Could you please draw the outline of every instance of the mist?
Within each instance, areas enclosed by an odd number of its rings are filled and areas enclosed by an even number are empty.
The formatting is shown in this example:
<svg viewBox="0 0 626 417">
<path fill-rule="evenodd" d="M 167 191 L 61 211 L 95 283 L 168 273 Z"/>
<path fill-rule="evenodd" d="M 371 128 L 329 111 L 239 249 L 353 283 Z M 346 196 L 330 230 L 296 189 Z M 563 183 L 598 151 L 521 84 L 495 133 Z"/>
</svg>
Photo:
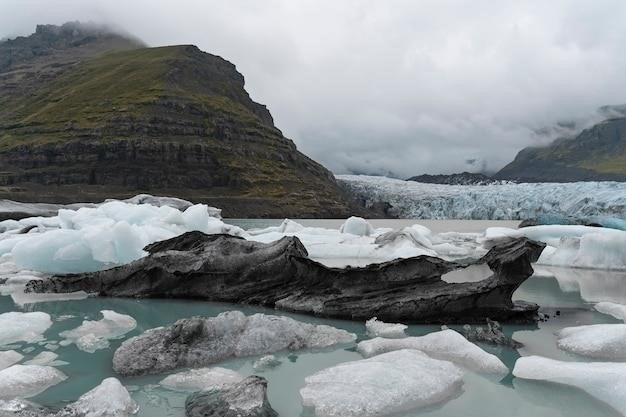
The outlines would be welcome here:
<svg viewBox="0 0 626 417">
<path fill-rule="evenodd" d="M 541 129 L 574 119 L 580 128 L 596 120 L 598 106 L 626 103 L 626 29 L 626 2 L 605 0 L 501 1 L 396 0 L 388 1 L 291 1 L 287 0 L 249 1 L 147 1 L 118 2 L 101 0 L 48 1 L 0 0 L 0 38 L 32 34 L 36 24 L 80 20 L 107 24 L 127 31 L 152 46 L 190 43 L 233 62 L 246 79 L 246 87 L 253 99 L 268 106 L 278 127 L 298 145 L 299 149 L 337 173 L 368 173 L 404 178 L 424 173 L 449 173 L 461 171 L 494 171 L 506 164 L 525 146 L 546 144 L 563 132 L 559 129 Z"/>
</svg>

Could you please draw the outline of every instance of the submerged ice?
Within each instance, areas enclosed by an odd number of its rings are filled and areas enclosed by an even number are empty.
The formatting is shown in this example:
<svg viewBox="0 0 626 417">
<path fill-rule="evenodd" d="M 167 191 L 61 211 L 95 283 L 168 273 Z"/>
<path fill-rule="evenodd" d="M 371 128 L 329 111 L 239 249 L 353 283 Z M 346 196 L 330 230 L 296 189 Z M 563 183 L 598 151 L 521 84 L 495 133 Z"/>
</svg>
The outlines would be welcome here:
<svg viewBox="0 0 626 417">
<path fill-rule="evenodd" d="M 188 391 L 192 392 L 206 390 L 221 389 L 239 382 L 245 378 L 242 375 L 232 370 L 219 367 L 214 367 L 210 368 L 204 368 L 194 369 L 170 375 L 163 379 L 159 384 L 166 388 L 179 391 Z"/>
<path fill-rule="evenodd" d="M 109 347 L 109 340 L 119 338 L 136 328 L 137 324 L 135 319 L 127 315 L 120 314 L 110 310 L 101 311 L 103 318 L 97 321 L 86 320 L 78 327 L 74 329 L 59 333 L 65 340 L 62 344 L 69 344 L 74 343 L 77 348 L 86 352 L 93 353 L 97 350 Z"/>
</svg>

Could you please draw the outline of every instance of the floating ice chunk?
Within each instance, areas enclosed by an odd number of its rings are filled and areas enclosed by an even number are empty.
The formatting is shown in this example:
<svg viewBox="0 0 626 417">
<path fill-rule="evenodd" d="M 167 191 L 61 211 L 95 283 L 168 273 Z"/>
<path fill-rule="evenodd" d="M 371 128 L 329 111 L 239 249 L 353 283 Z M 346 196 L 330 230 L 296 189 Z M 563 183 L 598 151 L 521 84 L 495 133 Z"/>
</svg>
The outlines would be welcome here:
<svg viewBox="0 0 626 417">
<path fill-rule="evenodd" d="M 48 388 L 63 381 L 67 378 L 63 373 L 52 367 L 35 365 L 14 365 L 0 371 L 0 399 L 27 398 L 34 396 L 44 391 Z"/>
<path fill-rule="evenodd" d="M 24 365 L 30 365 L 53 366 L 61 366 L 69 364 L 63 361 L 57 361 L 58 356 L 55 352 L 45 351 L 39 354 L 32 359 L 28 361 L 24 362 Z"/>
<path fill-rule="evenodd" d="M 614 360 L 626 359 L 626 324 L 597 324 L 595 325 L 589 325 L 564 328 L 557 333 L 557 346 L 561 349 L 584 356 L 595 358 Z"/>
<path fill-rule="evenodd" d="M 536 380 L 542 380 L 571 386 L 581 389 L 601 401 L 609 405 L 623 415 L 626 415 L 626 369 L 626 363 L 605 363 L 599 362 L 591 363 L 559 361 L 538 356 L 519 357 L 512 372 L 515 377 Z"/>
<path fill-rule="evenodd" d="M 278 367 L 282 362 L 273 355 L 266 355 L 256 360 L 253 364 L 253 369 L 258 372 L 262 372 L 270 369 Z"/>
<path fill-rule="evenodd" d="M 366 219 L 359 217 L 352 216 L 345 221 L 340 227 L 339 231 L 342 233 L 347 233 L 359 236 L 369 236 L 374 233 L 374 229 Z"/>
<path fill-rule="evenodd" d="M 107 378 L 98 386 L 81 396 L 77 401 L 65 408 L 75 413 L 69 415 L 77 415 L 81 417 L 128 417 L 137 413 L 139 410 L 137 403 L 133 400 L 125 387 L 115 378 Z"/>
<path fill-rule="evenodd" d="M 47 313 L 39 312 L 22 313 L 20 312 L 9 312 L 0 314 L 0 346 L 22 341 L 30 343 L 40 341 L 44 339 L 43 334 L 52 324 L 51 318 Z"/>
<path fill-rule="evenodd" d="M 409 327 L 405 325 L 397 323 L 398 324 L 385 323 L 376 319 L 374 316 L 372 319 L 366 321 L 366 329 L 369 336 L 374 337 L 395 338 L 399 338 L 406 337 L 405 330 Z"/>
<path fill-rule="evenodd" d="M 160 385 L 166 388 L 178 391 L 188 391 L 192 392 L 204 390 L 222 389 L 228 386 L 239 382 L 245 378 L 242 375 L 234 371 L 225 368 L 217 367 L 211 368 L 200 368 L 174 374 L 168 376 L 161 381 Z"/>
<path fill-rule="evenodd" d="M 622 321 L 626 322 L 626 305 L 609 302 L 601 302 L 596 304 L 594 308 L 599 312 L 605 314 L 610 315 Z"/>
<path fill-rule="evenodd" d="M 103 319 L 96 321 L 85 320 L 80 326 L 74 329 L 66 331 L 60 333 L 60 336 L 65 338 L 69 343 L 75 343 L 78 348 L 86 352 L 93 353 L 97 350 L 108 348 L 110 339 L 117 339 L 136 328 L 137 322 L 131 316 L 120 314 L 110 310 L 102 310 Z"/>
<path fill-rule="evenodd" d="M 508 368 L 500 359 L 470 342 L 458 332 L 450 329 L 446 329 L 419 337 L 408 337 L 400 339 L 391 339 L 377 338 L 360 342 L 357 347 L 358 351 L 367 358 L 381 353 L 404 349 L 412 349 L 419 350 L 434 358 L 450 361 L 476 372 L 494 374 L 508 374 Z"/>
<path fill-rule="evenodd" d="M 15 364 L 19 362 L 23 359 L 23 355 L 13 350 L 7 351 L 0 351 L 0 370 L 4 369 Z"/>
<path fill-rule="evenodd" d="M 461 387 L 463 371 L 450 362 L 434 359 L 419 351 L 411 350 L 398 350 L 367 359 L 344 363 L 321 371 L 305 379 L 305 387 L 300 390 L 304 405 L 315 408 L 315 417 L 361 417 L 391 415 L 442 402 L 454 396 Z"/>
</svg>

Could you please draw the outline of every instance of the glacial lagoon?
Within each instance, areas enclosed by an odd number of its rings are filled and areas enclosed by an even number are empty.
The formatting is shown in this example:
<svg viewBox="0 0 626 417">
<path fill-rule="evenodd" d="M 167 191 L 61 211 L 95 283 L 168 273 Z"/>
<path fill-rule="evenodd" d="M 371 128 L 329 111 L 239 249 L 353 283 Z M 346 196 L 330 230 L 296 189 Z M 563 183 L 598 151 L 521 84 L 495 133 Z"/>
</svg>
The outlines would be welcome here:
<svg viewBox="0 0 626 417">
<path fill-rule="evenodd" d="M 171 324 L 179 319 L 196 315 L 211 316 L 230 310 L 239 310 L 246 314 L 261 313 L 290 316 L 304 322 L 329 325 L 355 333 L 360 341 L 368 338 L 364 323 L 320 318 L 282 312 L 270 309 L 199 301 L 147 299 L 138 300 L 90 297 L 85 299 L 31 303 L 21 299 L 17 305 L 11 296 L 0 296 L 0 313 L 15 311 L 39 311 L 49 313 L 54 323 L 45 333 L 45 341 L 33 343 L 14 343 L 10 347 L 23 354 L 25 361 L 48 349 L 44 345 L 52 342 L 59 360 L 69 363 L 58 368 L 69 378 L 28 400 L 45 406 L 60 407 L 71 402 L 109 376 L 119 377 L 140 407 L 139 417 L 183 416 L 186 393 L 165 389 L 158 384 L 166 375 L 121 378 L 112 371 L 112 354 L 123 340 L 152 328 Z M 519 288 L 514 298 L 538 303 L 549 318 L 534 325 L 503 325 L 504 332 L 525 345 L 516 351 L 510 348 L 481 345 L 486 351 L 497 355 L 511 371 L 519 356 L 537 355 L 567 361 L 584 361 L 588 359 L 557 349 L 555 332 L 565 327 L 601 323 L 621 323 L 612 317 L 595 311 L 592 306 L 599 301 L 626 303 L 626 272 L 537 266 L 537 274 Z M 403 416 L 467 416 L 563 417 L 620 416 L 617 412 L 580 390 L 556 384 L 515 378 L 510 374 L 502 378 L 487 377 L 467 371 L 463 385 L 454 398 L 441 404 L 409 413 Z M 280 352 L 274 355 L 282 362 L 278 367 L 259 372 L 252 368 L 257 357 L 234 359 L 217 365 L 235 370 L 245 376 L 255 374 L 264 376 L 268 381 L 268 398 L 274 409 L 283 417 L 314 416 L 312 410 L 303 408 L 299 391 L 304 385 L 304 378 L 316 372 L 343 362 L 363 359 L 353 344 L 313 351 Z M 100 310 L 110 310 L 136 318 L 138 327 L 120 339 L 110 341 L 110 348 L 88 353 L 78 349 L 74 344 L 66 346 L 59 345 L 59 333 L 79 326 L 83 320 L 98 320 L 102 318 Z M 274 226 L 277 220 L 233 220 L 230 222 L 244 228 Z M 405 333 L 411 336 L 418 336 L 439 330 L 439 326 L 425 325 L 410 325 Z M 484 272 L 470 270 L 447 278 L 455 281 L 474 280 Z M 485 222 L 465 221 L 462 231 L 471 232 L 484 229 Z M 337 227 L 332 220 L 300 221 L 308 226 Z M 429 228 L 439 231 L 452 230 L 446 221 L 428 223 Z M 398 227 L 402 221 L 389 220 L 375 226 Z M 490 221 L 488 225 L 513 226 Z M 450 326 L 460 331 L 462 326 Z"/>
</svg>

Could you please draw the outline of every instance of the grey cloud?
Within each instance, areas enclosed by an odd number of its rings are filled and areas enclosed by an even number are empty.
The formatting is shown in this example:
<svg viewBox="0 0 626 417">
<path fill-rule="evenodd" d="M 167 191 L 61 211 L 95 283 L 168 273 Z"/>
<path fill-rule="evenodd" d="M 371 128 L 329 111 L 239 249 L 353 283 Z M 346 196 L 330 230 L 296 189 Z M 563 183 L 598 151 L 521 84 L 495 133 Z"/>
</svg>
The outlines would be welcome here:
<svg viewBox="0 0 626 417">
<path fill-rule="evenodd" d="M 191 43 L 232 61 L 246 77 L 247 88 L 254 99 L 268 105 L 279 127 L 305 152 L 337 173 L 355 172 L 384 174 L 404 177 L 424 173 L 447 173 L 468 169 L 469 158 L 481 162 L 470 166 L 496 170 L 509 161 L 523 146 L 546 143 L 555 136 L 538 130 L 561 120 L 593 120 L 594 110 L 601 105 L 626 102 L 626 29 L 626 2 L 615 0 L 489 1 L 485 0 L 357 1 L 310 0 L 154 1 L 61 0 L 53 2 L 21 0 L 0 0 L 0 36 L 31 33 L 36 23 L 61 23 L 68 20 L 89 20 L 119 25 L 152 45 Z"/>
</svg>

